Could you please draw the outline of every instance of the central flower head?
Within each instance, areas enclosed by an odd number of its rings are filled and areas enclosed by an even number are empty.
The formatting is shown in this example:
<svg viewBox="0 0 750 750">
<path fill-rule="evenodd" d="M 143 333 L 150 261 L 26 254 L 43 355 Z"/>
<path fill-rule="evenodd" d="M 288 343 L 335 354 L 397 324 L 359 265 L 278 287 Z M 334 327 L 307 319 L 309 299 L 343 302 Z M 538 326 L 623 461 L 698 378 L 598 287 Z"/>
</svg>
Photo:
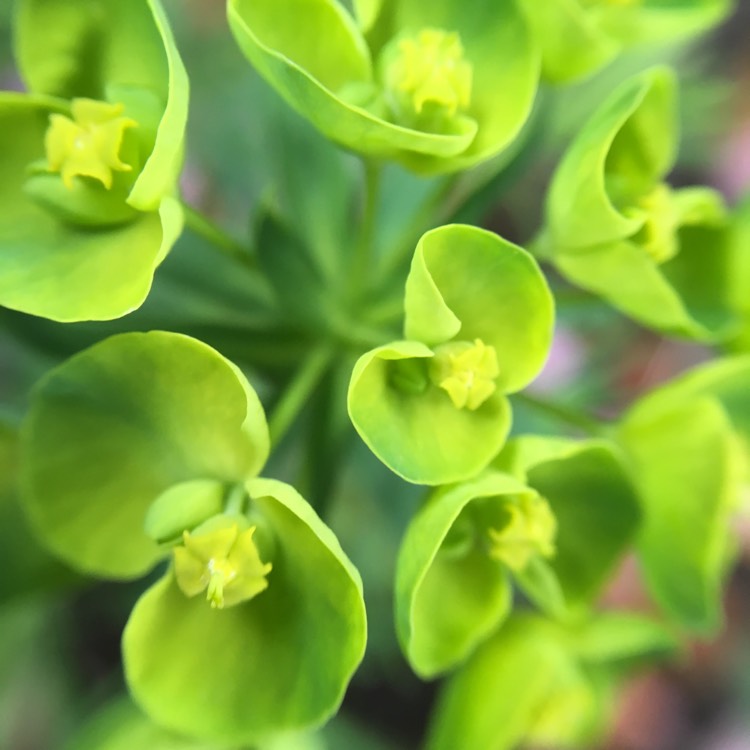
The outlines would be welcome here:
<svg viewBox="0 0 750 750">
<path fill-rule="evenodd" d="M 672 191 L 669 186 L 661 183 L 640 199 L 633 213 L 645 214 L 645 221 L 636 238 L 639 243 L 657 264 L 663 263 L 675 256 L 679 248 L 676 232 L 678 227 L 678 218 L 675 209 Z"/>
<path fill-rule="evenodd" d="M 192 533 L 185 531 L 183 535 L 183 545 L 174 548 L 174 565 L 177 584 L 186 596 L 193 597 L 205 590 L 207 600 L 213 608 L 223 608 L 249 600 L 267 588 L 268 584 L 266 577 L 272 568 L 271 564 L 262 562 L 253 538 L 256 527 L 252 526 L 240 532 L 237 522 L 213 528 L 210 521 Z"/>
<path fill-rule="evenodd" d="M 447 392 L 456 408 L 467 408 L 472 411 L 478 409 L 496 390 L 496 379 L 500 373 L 495 348 L 485 344 L 480 338 L 472 342 L 453 342 L 439 346 L 430 362 L 429 375 L 433 383 Z"/>
<path fill-rule="evenodd" d="M 491 545 L 489 553 L 490 557 L 502 562 L 514 571 L 523 571 L 533 556 L 551 557 L 555 552 L 554 542 L 557 530 L 557 523 L 547 501 L 539 495 L 519 497 L 518 502 L 506 503 L 505 508 L 509 518 L 502 528 L 488 530 Z"/>
<path fill-rule="evenodd" d="M 120 104 L 113 104 L 80 98 L 72 101 L 71 110 L 72 118 L 57 113 L 50 116 L 50 124 L 45 137 L 45 148 L 49 172 L 59 172 L 67 189 L 73 188 L 73 177 L 84 176 L 98 180 L 105 188 L 111 189 L 114 171 L 132 171 L 131 165 L 121 160 L 120 156 L 125 130 L 138 126 L 135 121 L 123 115 L 124 107 Z"/>
<path fill-rule="evenodd" d="M 433 107 L 451 116 L 470 107 L 472 80 L 472 66 L 464 57 L 464 50 L 458 33 L 425 27 L 414 36 L 398 37 L 386 49 L 385 86 L 397 102 L 397 109 L 419 116 L 428 108 Z"/>
</svg>

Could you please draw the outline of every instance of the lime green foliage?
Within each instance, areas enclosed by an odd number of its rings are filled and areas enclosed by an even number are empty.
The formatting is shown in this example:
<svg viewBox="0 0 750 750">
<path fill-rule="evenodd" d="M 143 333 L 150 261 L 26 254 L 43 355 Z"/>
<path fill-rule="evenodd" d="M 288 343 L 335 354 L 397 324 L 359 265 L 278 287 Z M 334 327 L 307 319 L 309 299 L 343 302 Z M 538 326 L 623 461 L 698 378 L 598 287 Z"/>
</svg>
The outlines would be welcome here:
<svg viewBox="0 0 750 750">
<path fill-rule="evenodd" d="M 260 401 L 239 370 L 208 346 L 183 335 L 154 332 L 116 335 L 74 357 L 50 373 L 37 386 L 23 431 L 25 505 L 47 545 L 76 567 L 103 577 L 126 578 L 142 575 L 170 551 L 175 565 L 138 601 L 123 636 L 125 665 L 130 690 L 146 712 L 162 726 L 209 740 L 247 742 L 269 733 L 317 724 L 334 712 L 365 648 L 366 625 L 360 578 L 331 532 L 292 487 L 272 480 L 251 479 L 261 470 L 269 451 L 268 431 Z"/>
<path fill-rule="evenodd" d="M 292 487 L 274 480 L 256 479 L 245 483 L 251 505 L 274 540 L 273 567 L 268 574 L 268 588 L 251 600 L 223 609 L 214 609 L 198 598 L 187 598 L 170 573 L 149 589 L 134 608 L 123 637 L 126 674 L 133 696 L 159 724 L 203 738 L 246 743 L 278 731 L 305 727 L 322 722 L 338 709 L 345 687 L 364 652 L 366 626 L 360 579 L 331 532 Z"/>
<path fill-rule="evenodd" d="M 660 605 L 685 628 L 704 634 L 716 632 L 722 623 L 722 583 L 731 557 L 732 547 L 729 534 L 729 519 L 739 502 L 741 489 L 748 484 L 748 445 L 739 441 L 734 429 L 734 420 L 746 441 L 748 422 L 747 376 L 750 365 L 746 360 L 726 360 L 697 370 L 649 395 L 627 412 L 619 431 L 619 439 L 629 455 L 633 474 L 644 506 L 644 523 L 638 545 L 647 584 Z"/>
<path fill-rule="evenodd" d="M 666 43 L 696 35 L 709 29 L 725 18 L 733 7 L 732 0 L 677 0 L 668 4 L 655 0 L 552 0 L 542 3 L 537 0 L 520 0 L 542 48 L 543 74 L 547 80 L 557 83 L 565 83 L 593 73 L 615 58 L 622 51 L 636 45 Z"/>
<path fill-rule="evenodd" d="M 552 333 L 553 305 L 547 286 L 533 259 L 520 248 L 491 233 L 469 226 L 449 225 L 427 232 L 417 246 L 405 288 L 405 341 L 385 345 L 363 355 L 354 368 L 349 391 L 349 412 L 354 425 L 373 452 L 392 470 L 409 481 L 433 485 L 466 479 L 480 472 L 501 449 L 510 427 L 510 408 L 503 394 L 521 389 L 537 375 L 546 357 Z"/>
<path fill-rule="evenodd" d="M 188 81 L 165 16 L 157 0 L 78 3 L 67 0 L 57 3 L 21 0 L 16 15 L 16 47 L 19 64 L 30 94 L 0 94 L 0 173 L 4 210 L 0 225 L 0 305 L 61 321 L 117 318 L 139 307 L 149 292 L 153 274 L 181 232 L 183 217 L 174 196 L 181 161 L 187 112 Z"/>
<path fill-rule="evenodd" d="M 229 24 L 242 51 L 285 100 L 330 138 L 351 149 L 373 157 L 395 159 L 416 172 L 431 174 L 466 169 L 510 147 L 528 116 L 537 90 L 539 52 L 516 2 L 493 4 L 447 0 L 429 3 L 411 0 L 356 3 L 357 20 L 336 0 L 228 0 Z"/>
<path fill-rule="evenodd" d="M 511 750 L 524 740 L 534 746 L 565 748 L 589 744 L 602 730 L 612 706 L 612 691 L 624 674 L 640 661 L 670 656 L 675 650 L 674 638 L 663 627 L 642 618 L 611 613 L 599 616 L 576 626 L 564 627 L 531 615 L 516 615 L 495 635 L 481 646 L 461 670 L 448 681 L 440 696 L 427 742 L 427 750 Z"/>
<path fill-rule="evenodd" d="M 719 194 L 707 188 L 672 189 L 662 182 L 674 163 L 677 140 L 674 77 L 667 69 L 653 69 L 624 83 L 606 100 L 575 139 L 555 173 L 547 201 L 547 227 L 542 243 L 561 272 L 576 284 L 599 295 L 641 323 L 666 333 L 699 339 L 711 339 L 727 335 L 738 322 L 730 307 L 733 240 L 727 215 Z"/>
<path fill-rule="evenodd" d="M 523 577 L 520 582 L 530 596 L 549 611 L 561 608 L 569 614 L 582 611 L 592 606 L 623 556 L 632 544 L 639 528 L 641 517 L 637 495 L 624 461 L 616 446 L 600 439 L 580 440 L 524 436 L 511 441 L 492 465 L 512 473 L 547 500 L 557 524 L 554 554 L 547 563 L 563 600 L 556 605 L 554 588 L 550 594 L 544 590 L 551 584 L 542 577 L 544 570 L 537 571 L 537 577 Z"/>
<path fill-rule="evenodd" d="M 413 669 L 422 677 L 432 677 L 460 663 L 503 622 L 509 613 L 512 599 L 511 572 L 522 571 L 535 555 L 548 556 L 554 549 L 554 519 L 542 521 L 543 529 L 532 528 L 541 515 L 549 517 L 544 501 L 531 489 L 508 475 L 492 472 L 472 481 L 435 490 L 411 522 L 401 547 L 396 576 L 396 626 L 402 648 Z M 527 528 L 519 529 L 519 516 Z"/>
</svg>

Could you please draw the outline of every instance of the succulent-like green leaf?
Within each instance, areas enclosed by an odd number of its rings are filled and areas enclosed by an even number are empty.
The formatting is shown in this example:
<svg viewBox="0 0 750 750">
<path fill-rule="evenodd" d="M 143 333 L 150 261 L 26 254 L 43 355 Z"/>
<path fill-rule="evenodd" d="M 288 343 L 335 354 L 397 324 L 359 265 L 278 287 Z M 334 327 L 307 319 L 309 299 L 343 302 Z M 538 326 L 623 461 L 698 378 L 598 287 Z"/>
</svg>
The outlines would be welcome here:
<svg viewBox="0 0 750 750">
<path fill-rule="evenodd" d="M 405 302 L 406 314 L 405 337 L 433 345 L 453 339 L 468 341 L 479 339 L 496 350 L 500 372 L 496 382 L 498 389 L 506 393 L 520 390 L 536 376 L 545 362 L 551 341 L 554 315 L 553 300 L 545 280 L 533 258 L 522 249 L 490 232 L 466 225 L 447 225 L 428 232 L 418 242 L 406 287 Z"/>
<path fill-rule="evenodd" d="M 703 633 L 715 632 L 721 622 L 721 586 L 729 552 L 728 528 L 729 516 L 737 500 L 738 454 L 730 420 L 718 399 L 705 395 L 677 401 L 668 393 L 664 399 L 653 398 L 635 406 L 622 423 L 619 437 L 632 462 L 633 476 L 641 496 L 645 518 L 639 542 L 639 549 L 648 586 L 663 608 L 686 628 Z"/>
<path fill-rule="evenodd" d="M 212 479 L 228 482 L 239 482 L 259 471 L 268 455 L 268 434 L 260 402 L 237 368 L 208 346 L 186 336 L 161 332 L 123 334 L 106 340 L 81 353 L 54 369 L 36 386 L 23 434 L 25 503 L 43 540 L 53 551 L 79 570 L 114 578 L 130 578 L 144 574 L 162 554 L 143 529 L 147 510 L 160 494 L 173 485 L 193 479 Z"/>
<path fill-rule="evenodd" d="M 489 529 L 484 527 L 485 516 L 491 516 L 505 496 L 511 503 L 516 496 L 534 494 L 530 489 L 510 476 L 493 472 L 473 481 L 437 490 L 412 520 L 402 544 L 397 567 L 395 609 L 397 631 L 402 648 L 415 672 L 425 678 L 433 677 L 459 663 L 504 620 L 510 610 L 511 591 L 509 570 L 489 555 Z"/>
<path fill-rule="evenodd" d="M 359 434 L 375 455 L 393 471 L 408 481 L 426 484 L 442 484 L 468 478 L 477 474 L 500 450 L 510 428 L 511 417 L 507 399 L 496 390 L 477 410 L 457 409 L 445 392 L 431 383 L 427 371 L 433 352 L 422 343 L 403 341 L 380 347 L 362 356 L 353 370 L 348 397 L 349 414 Z"/>
<path fill-rule="evenodd" d="M 640 517 L 639 503 L 625 464 L 615 446 L 602 440 L 579 441 L 531 436 L 525 436 L 511 442 L 494 463 L 499 467 L 512 471 L 547 499 L 557 520 L 556 553 L 547 563 L 555 573 L 569 607 L 578 608 L 592 604 L 635 537 L 639 527 Z"/>
<path fill-rule="evenodd" d="M 238 743 L 253 742 L 273 733 L 319 724 L 337 710 L 347 684 L 362 657 L 366 638 L 366 620 L 360 578 L 331 532 L 308 505 L 290 486 L 273 480 L 256 479 L 246 483 L 252 509 L 263 522 L 273 538 L 268 588 L 251 600 L 226 609 L 213 609 L 199 597 L 188 599 L 176 585 L 171 572 L 146 592 L 136 605 L 124 632 L 123 643 L 126 678 L 136 700 L 158 724 L 201 738 Z"/>
<path fill-rule="evenodd" d="M 447 2 L 430 3 L 405 2 L 386 9 L 389 38 L 430 28 L 458 34 L 473 71 L 470 102 L 464 114 L 455 113 L 437 126 L 419 128 L 412 124 L 400 124 L 387 112 L 382 79 L 385 63 L 370 50 L 354 20 L 336 0 L 261 2 L 228 0 L 229 24 L 242 51 L 285 100 L 330 138 L 347 147 L 372 156 L 396 159 L 418 172 L 435 173 L 467 168 L 500 152 L 512 143 L 528 116 L 536 91 L 539 60 L 538 52 L 521 13 L 513 2 L 491 7 L 473 0 L 470 8 Z M 356 6 L 365 29 L 374 22 L 380 3 Z M 299 20 L 293 26 L 284 21 L 291 15 Z"/>
</svg>

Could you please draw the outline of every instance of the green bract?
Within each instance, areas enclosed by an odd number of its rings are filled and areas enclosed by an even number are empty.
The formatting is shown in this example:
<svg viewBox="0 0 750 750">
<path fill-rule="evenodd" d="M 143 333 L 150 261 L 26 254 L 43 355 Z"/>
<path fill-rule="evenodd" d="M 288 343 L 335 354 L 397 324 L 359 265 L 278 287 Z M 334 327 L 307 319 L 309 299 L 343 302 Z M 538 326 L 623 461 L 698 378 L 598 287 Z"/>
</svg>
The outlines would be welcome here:
<svg viewBox="0 0 750 750">
<path fill-rule="evenodd" d="M 593 605 L 638 531 L 641 518 L 638 499 L 621 454 L 617 447 L 607 441 L 596 439 L 578 441 L 569 439 L 526 436 L 511 441 L 493 464 L 513 473 L 548 501 L 557 521 L 555 553 L 548 563 L 564 600 L 565 610 L 580 612 Z M 528 588 L 536 582 L 531 577 L 535 571 L 530 569 L 528 579 L 520 581 L 530 595 L 544 606 L 543 591 Z"/>
<path fill-rule="evenodd" d="M 625 417 L 619 431 L 619 438 L 629 455 L 635 480 L 644 505 L 644 525 L 638 544 L 646 580 L 653 594 L 666 611 L 685 627 L 704 633 L 715 632 L 721 623 L 721 584 L 731 559 L 732 547 L 729 535 L 729 520 L 749 482 L 750 401 L 747 385 L 750 374 L 750 361 L 747 357 L 724 360 L 701 367 L 654 392 L 635 405 Z"/>
<path fill-rule="evenodd" d="M 21 0 L 17 9 L 16 48 L 20 68 L 30 94 L 0 93 L 0 200 L 4 206 L 0 223 L 0 305 L 61 321 L 117 318 L 137 308 L 147 296 L 154 272 L 182 230 L 182 213 L 174 195 L 182 156 L 189 83 L 159 0 L 97 0 L 84 6 L 71 0 L 52 3 L 39 0 Z"/>
<path fill-rule="evenodd" d="M 228 0 L 229 24 L 243 52 L 286 101 L 329 137 L 348 148 L 371 156 L 391 158 L 420 173 L 436 173 L 464 169 L 502 152 L 512 143 L 529 114 L 536 93 L 539 63 L 538 49 L 515 1 L 499 3 L 407 0 L 355 4 L 359 24 L 337 0 Z"/>
<path fill-rule="evenodd" d="M 726 335 L 737 322 L 730 309 L 732 240 L 727 216 L 720 195 L 707 188 L 672 189 L 662 181 L 674 164 L 676 146 L 675 79 L 667 69 L 652 69 L 624 83 L 611 95 L 583 128 L 565 155 L 554 176 L 546 206 L 547 226 L 542 242 L 547 253 L 565 276 L 575 283 L 599 295 L 639 322 L 665 332 L 702 340 Z"/>
<path fill-rule="evenodd" d="M 402 647 L 412 667 L 420 676 L 431 677 L 458 664 L 483 640 L 494 631 L 510 612 L 512 597 L 511 573 L 523 571 L 533 559 L 552 556 L 555 548 L 555 522 L 547 504 L 538 494 L 510 476 L 492 471 L 474 481 L 438 489 L 411 522 L 402 545 L 398 563 L 396 583 L 396 625 Z"/>
<path fill-rule="evenodd" d="M 489 232 L 465 225 L 449 225 L 427 232 L 418 243 L 405 289 L 405 340 L 382 346 L 363 355 L 355 366 L 350 383 L 348 402 L 351 419 L 362 438 L 383 463 L 408 481 L 432 485 L 458 481 L 477 475 L 500 450 L 510 429 L 510 408 L 504 394 L 520 390 L 536 376 L 547 356 L 553 325 L 553 303 L 547 285 L 534 260 L 522 249 Z"/>
<path fill-rule="evenodd" d="M 521 4 L 527 14 L 542 48 L 543 74 L 550 81 L 562 83 L 594 72 L 612 60 L 623 49 L 637 44 L 667 42 L 696 34 L 708 29 L 723 19 L 732 8 L 732 0 L 679 0 L 666 4 L 658 0 L 549 0 L 542 2 L 535 0 L 522 0 Z"/>
<path fill-rule="evenodd" d="M 612 690 L 630 666 L 646 658 L 660 658 L 674 651 L 675 642 L 668 632 L 655 623 L 634 616 L 609 613 L 575 627 L 564 628 L 531 615 L 514 615 L 501 630 L 478 649 L 463 668 L 446 684 L 440 696 L 426 745 L 428 750 L 511 750 L 525 740 L 530 746 L 564 748 L 586 745 L 600 732 L 613 704 Z"/>
<path fill-rule="evenodd" d="M 311 508 L 291 487 L 275 480 L 256 479 L 269 451 L 268 433 L 260 401 L 239 370 L 208 346 L 183 335 L 154 332 L 114 336 L 79 354 L 48 374 L 36 387 L 23 435 L 25 500 L 32 518 L 47 545 L 80 570 L 118 580 L 142 575 L 171 551 L 174 560 L 165 576 L 142 596 L 130 617 L 123 639 L 125 670 L 132 695 L 159 725 L 203 739 L 245 743 L 271 733 L 320 723 L 336 709 L 364 650 L 366 627 L 360 578 L 335 538 Z"/>
</svg>

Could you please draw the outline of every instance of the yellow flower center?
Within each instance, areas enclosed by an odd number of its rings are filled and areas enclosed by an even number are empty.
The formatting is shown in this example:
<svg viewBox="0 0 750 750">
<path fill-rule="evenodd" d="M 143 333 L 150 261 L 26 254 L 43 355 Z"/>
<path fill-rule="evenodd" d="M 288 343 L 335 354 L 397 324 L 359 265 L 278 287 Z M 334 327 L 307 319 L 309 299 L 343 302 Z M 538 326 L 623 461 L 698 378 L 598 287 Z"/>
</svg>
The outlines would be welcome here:
<svg viewBox="0 0 750 750">
<path fill-rule="evenodd" d="M 425 28 L 412 37 L 403 37 L 394 41 L 386 71 L 386 87 L 395 93 L 399 102 L 408 102 L 416 115 L 420 115 L 428 104 L 444 110 L 448 115 L 453 116 L 459 111 L 467 109 L 470 105 L 473 73 L 471 64 L 464 58 L 464 50 L 458 33 L 431 28 Z"/>
<path fill-rule="evenodd" d="M 658 185 L 637 203 L 635 212 L 644 212 L 646 217 L 642 228 L 636 236 L 638 242 L 657 264 L 663 263 L 675 256 L 679 249 L 677 236 L 678 218 L 674 205 L 672 192 L 669 186 L 662 183 Z"/>
<path fill-rule="evenodd" d="M 557 523 L 547 501 L 539 495 L 523 495 L 517 501 L 506 503 L 505 509 L 508 515 L 508 520 L 502 528 L 489 530 L 490 545 L 489 556 L 508 566 L 511 570 L 518 571 L 525 569 L 532 557 L 538 555 L 547 558 L 555 554 L 554 542 L 557 530 Z"/>
<path fill-rule="evenodd" d="M 72 118 L 57 113 L 50 116 L 50 123 L 45 136 L 45 148 L 49 172 L 59 172 L 67 189 L 74 187 L 73 178 L 80 175 L 98 180 L 105 188 L 111 189 L 114 171 L 130 172 L 133 167 L 119 158 L 125 130 L 137 126 L 135 121 L 123 115 L 124 107 L 120 104 L 111 104 L 83 98 L 72 100 L 71 110 Z"/>
<path fill-rule="evenodd" d="M 253 538 L 256 527 L 250 527 L 241 532 L 236 522 L 207 531 L 183 532 L 183 545 L 174 548 L 174 567 L 177 584 L 186 596 L 192 597 L 206 590 L 206 598 L 212 608 L 220 609 L 249 600 L 267 588 L 268 584 L 266 577 L 272 568 L 271 564 L 262 562 Z"/>
<path fill-rule="evenodd" d="M 438 347 L 435 352 L 435 356 L 431 359 L 429 372 L 431 381 L 447 393 L 456 408 L 474 410 L 478 409 L 496 390 L 495 381 L 499 374 L 496 351 L 492 345 L 486 345 L 480 338 L 472 342 L 453 342 Z"/>
</svg>

